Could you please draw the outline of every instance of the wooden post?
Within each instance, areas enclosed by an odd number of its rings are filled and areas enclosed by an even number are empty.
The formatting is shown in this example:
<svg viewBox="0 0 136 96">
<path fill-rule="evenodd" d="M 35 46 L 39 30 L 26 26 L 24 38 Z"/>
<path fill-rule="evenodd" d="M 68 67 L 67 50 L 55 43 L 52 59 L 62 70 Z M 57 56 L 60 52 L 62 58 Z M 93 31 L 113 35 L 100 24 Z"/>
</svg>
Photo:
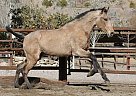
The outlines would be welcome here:
<svg viewBox="0 0 136 96">
<path fill-rule="evenodd" d="M 130 70 L 130 56 L 127 56 L 127 70 Z"/>
<path fill-rule="evenodd" d="M 102 53 L 102 61 L 101 64 L 102 62 L 102 67 L 104 67 L 104 55 Z"/>
<path fill-rule="evenodd" d="M 59 80 L 62 81 L 66 82 L 67 80 L 67 57 L 59 57 Z"/>
<path fill-rule="evenodd" d="M 116 54 L 114 57 L 114 69 L 116 70 L 117 58 Z"/>
<path fill-rule="evenodd" d="M 68 60 L 68 75 L 71 75 L 70 68 L 71 70 L 70 66 L 71 68 L 70 63 L 70 57 L 69 55 L 67 62 Z"/>
<path fill-rule="evenodd" d="M 13 53 L 14 52 L 10 53 L 10 66 L 14 65 L 13 64 Z"/>
<path fill-rule="evenodd" d="M 10 55 L 10 66 L 14 65 L 13 64 L 13 50 L 12 53 L 8 54 Z M 13 47 L 13 42 L 10 42 L 10 49 L 14 48 Z M 12 40 L 12 35 L 13 34 L 9 33 L 10 36 L 9 39 Z"/>
</svg>

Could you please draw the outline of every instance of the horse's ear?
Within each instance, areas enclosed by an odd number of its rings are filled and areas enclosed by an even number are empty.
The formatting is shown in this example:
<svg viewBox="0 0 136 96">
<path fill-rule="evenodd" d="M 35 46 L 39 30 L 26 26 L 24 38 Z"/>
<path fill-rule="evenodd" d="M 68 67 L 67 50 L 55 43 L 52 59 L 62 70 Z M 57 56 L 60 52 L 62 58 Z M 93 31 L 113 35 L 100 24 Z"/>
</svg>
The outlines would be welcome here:
<svg viewBox="0 0 136 96">
<path fill-rule="evenodd" d="M 101 14 L 103 14 L 105 11 L 104 12 L 105 8 L 104 6 L 101 10 Z"/>
<path fill-rule="evenodd" d="M 106 8 L 107 7 L 103 7 L 102 10 L 105 10 Z"/>
<path fill-rule="evenodd" d="M 109 6 L 107 9 L 108 12 L 109 8 Z"/>
<path fill-rule="evenodd" d="M 106 13 L 108 12 L 109 8 L 109 6 L 106 10 L 106 7 L 103 7 L 101 13 L 101 14 Z"/>
</svg>

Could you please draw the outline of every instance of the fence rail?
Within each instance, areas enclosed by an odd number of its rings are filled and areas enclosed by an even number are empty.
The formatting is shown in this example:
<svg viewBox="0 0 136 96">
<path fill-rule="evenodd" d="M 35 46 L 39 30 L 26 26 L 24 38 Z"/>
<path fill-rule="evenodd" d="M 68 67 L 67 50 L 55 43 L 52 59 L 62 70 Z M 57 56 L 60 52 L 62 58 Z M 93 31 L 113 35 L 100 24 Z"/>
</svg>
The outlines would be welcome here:
<svg viewBox="0 0 136 96">
<path fill-rule="evenodd" d="M 136 29 L 136 28 L 122 27 L 114 27 L 114 30 L 117 31 L 132 31 L 133 32 L 134 31 L 135 33 Z M 32 32 L 37 30 L 39 29 L 13 29 L 14 32 Z M 6 32 L 8 31 L 4 28 L 0 28 L 0 32 Z M 100 29 L 95 29 L 98 30 Z M 42 30 L 42 29 L 41 28 L 41 30 Z"/>
<path fill-rule="evenodd" d="M 12 35 L 10 33 L 10 37 L 9 40 L 0 40 L 0 42 L 3 42 L 1 43 L 5 42 L 9 42 L 10 46 L 7 48 L 0 48 L 0 51 L 3 52 L 4 55 L 5 50 L 7 53 L 8 51 L 11 57 L 10 60 L 14 59 L 13 58 L 13 54 L 11 54 L 11 52 L 14 53 L 15 51 L 19 51 L 24 49 L 22 48 L 13 48 L 12 43 L 15 42 L 17 42 L 12 39 Z M 126 27 L 114 27 L 115 33 L 116 34 L 120 34 L 129 35 L 132 34 L 130 35 L 135 34 L 136 36 L 136 29 L 134 29 Z M 119 48 L 121 49 L 116 48 L 112 48 L 109 50 L 116 52 L 114 51 L 118 52 L 122 52 L 121 51 L 125 53 L 125 52 L 128 53 L 135 53 L 136 51 L 135 47 L 134 49 L 130 48 L 124 49 L 126 48 L 123 49 Z M 37 29 L 13 29 L 14 32 L 18 32 L 23 33 L 21 32 L 29 33 L 34 31 Z M 2 66 L 0 69 L 2 70 L 3 69 L 10 70 L 11 69 L 15 69 L 15 66 L 12 66 L 10 63 L 10 66 L 5 67 L 7 66 Z M 0 32 L 7 32 L 5 28 L 0 28 Z M 95 48 L 90 50 L 95 50 L 104 49 L 104 47 L 102 48 L 98 47 L 100 48 Z M 9 61 L 12 62 L 14 61 Z M 97 28 L 96 30 L 98 30 Z M 116 73 L 115 71 L 114 73 Z"/>
</svg>

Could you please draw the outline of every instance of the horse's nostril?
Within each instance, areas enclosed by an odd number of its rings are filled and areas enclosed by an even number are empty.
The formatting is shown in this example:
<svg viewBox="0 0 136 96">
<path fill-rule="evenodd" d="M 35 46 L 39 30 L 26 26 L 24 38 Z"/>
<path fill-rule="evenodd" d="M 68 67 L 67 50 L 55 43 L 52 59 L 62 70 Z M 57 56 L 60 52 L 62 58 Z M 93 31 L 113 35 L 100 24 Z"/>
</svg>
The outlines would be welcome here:
<svg viewBox="0 0 136 96">
<path fill-rule="evenodd" d="M 108 37 L 112 37 L 114 34 L 114 32 L 110 32 L 112 33 L 108 34 L 107 33 Z"/>
<path fill-rule="evenodd" d="M 114 34 L 114 32 L 111 32 L 111 36 L 115 35 Z"/>
</svg>

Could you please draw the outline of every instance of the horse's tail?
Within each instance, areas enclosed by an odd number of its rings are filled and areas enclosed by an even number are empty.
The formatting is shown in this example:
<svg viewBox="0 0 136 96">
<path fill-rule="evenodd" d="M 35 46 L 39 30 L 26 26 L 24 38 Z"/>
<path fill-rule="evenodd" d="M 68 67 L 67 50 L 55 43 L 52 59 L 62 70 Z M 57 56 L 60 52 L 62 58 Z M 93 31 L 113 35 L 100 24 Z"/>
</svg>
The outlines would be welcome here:
<svg viewBox="0 0 136 96">
<path fill-rule="evenodd" d="M 19 33 L 14 32 L 9 26 L 6 26 L 6 30 L 12 34 L 16 37 L 20 39 L 24 40 L 24 36 L 19 34 Z"/>
</svg>

